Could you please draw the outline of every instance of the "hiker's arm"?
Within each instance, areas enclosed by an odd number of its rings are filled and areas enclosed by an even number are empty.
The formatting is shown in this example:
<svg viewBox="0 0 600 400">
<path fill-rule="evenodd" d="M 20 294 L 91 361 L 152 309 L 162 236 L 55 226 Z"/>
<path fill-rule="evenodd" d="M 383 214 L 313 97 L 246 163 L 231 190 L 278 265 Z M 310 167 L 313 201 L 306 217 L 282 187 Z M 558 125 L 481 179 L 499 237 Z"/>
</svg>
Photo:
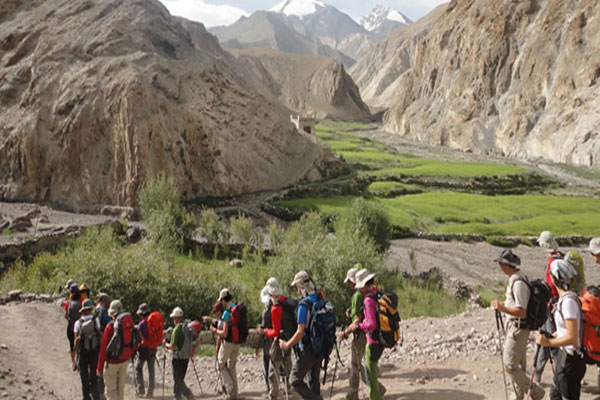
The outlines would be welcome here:
<svg viewBox="0 0 600 400">
<path fill-rule="evenodd" d="M 567 319 L 565 322 L 567 330 L 567 334 L 559 338 L 548 338 L 544 335 L 538 332 L 536 334 L 536 343 L 542 346 L 547 347 L 563 347 L 572 345 L 577 347 L 577 319 Z"/>
<path fill-rule="evenodd" d="M 97 375 L 101 377 L 103 373 L 106 357 L 106 350 L 109 342 L 112 337 L 114 330 L 113 324 L 108 324 L 105 328 L 100 349 L 96 371 Z"/>
<path fill-rule="evenodd" d="M 279 306 L 272 306 L 271 311 L 272 329 L 267 329 L 265 332 L 265 336 L 269 338 L 275 338 L 279 336 L 281 329 L 281 325 L 283 314 L 283 307 Z"/>
<path fill-rule="evenodd" d="M 215 332 L 217 336 L 224 339 L 227 337 L 229 321 L 223 321 L 223 325 L 222 329 L 215 329 Z"/>
<path fill-rule="evenodd" d="M 494 309 L 503 313 L 522 319 L 526 319 L 526 309 L 519 307 L 506 307 L 502 301 L 496 300 L 492 300 L 491 305 Z"/>
<path fill-rule="evenodd" d="M 286 341 L 281 339 L 279 341 L 280 348 L 283 350 L 287 350 L 291 348 L 297 344 L 301 341 L 303 337 L 305 332 L 306 326 L 305 324 L 298 324 L 297 330 L 290 340 Z"/>
</svg>

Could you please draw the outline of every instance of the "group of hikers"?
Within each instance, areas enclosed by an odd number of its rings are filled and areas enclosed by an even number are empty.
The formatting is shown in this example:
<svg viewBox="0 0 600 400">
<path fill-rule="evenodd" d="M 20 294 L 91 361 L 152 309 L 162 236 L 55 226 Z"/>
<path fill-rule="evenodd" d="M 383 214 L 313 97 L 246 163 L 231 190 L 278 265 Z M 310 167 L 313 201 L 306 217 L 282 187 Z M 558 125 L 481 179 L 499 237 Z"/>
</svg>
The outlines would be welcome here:
<svg viewBox="0 0 600 400">
<path fill-rule="evenodd" d="M 105 398 L 109 400 L 124 399 L 128 363 L 135 363 L 134 383 L 137 397 L 153 398 L 156 385 L 155 369 L 158 349 L 162 346 L 163 394 L 167 350 L 172 354 L 173 393 L 176 399 L 194 399 L 184 380 L 191 359 L 197 379 L 195 356 L 203 323 L 208 324 L 216 345 L 218 377 L 215 388 L 226 400 L 239 398 L 236 366 L 240 348 L 248 336 L 249 326 L 246 305 L 236 301 L 228 288 L 222 289 L 212 309 L 214 315 L 201 317 L 202 322 L 186 320 L 181 307 L 175 307 L 170 315 L 174 328 L 165 332 L 162 314 L 141 303 L 136 313 L 141 320 L 136 326 L 132 315 L 124 310 L 120 300 L 113 300 L 105 293 L 98 293 L 92 303 L 89 287 L 69 281 L 65 287 L 71 293 L 65 305 L 65 316 L 68 321 L 67 332 L 73 369 L 80 372 L 84 400 Z M 385 348 L 394 347 L 401 339 L 397 294 L 383 291 L 375 281 L 375 274 L 357 265 L 348 270 L 344 282 L 354 291 L 345 312 L 351 323 L 337 334 L 334 308 L 306 270 L 299 271 L 291 281 L 301 299 L 286 297 L 277 278 L 270 277 L 261 292 L 261 301 L 265 306 L 258 330 L 262 342 L 265 379 L 269 399 L 288 398 L 290 388 L 304 399 L 321 400 L 321 374 L 326 381 L 330 358 L 336 358 L 332 386 L 340 360 L 337 343 L 352 337 L 349 383 L 345 400 L 358 400 L 361 380 L 367 386 L 369 400 L 380 400 L 387 390 L 379 381 L 378 362 Z M 596 336 L 599 347 L 590 346 L 584 331 L 600 329 L 586 314 L 586 304 L 597 299 L 595 314 L 600 326 L 600 290 L 594 287 L 586 288 L 583 261 L 577 252 L 562 254 L 552 232 L 543 232 L 539 239 L 540 246 L 548 250 L 545 281 L 530 281 L 520 269 L 521 259 L 511 250 L 505 249 L 495 261 L 509 278 L 505 301 L 493 300 L 499 334 L 503 330 L 503 372 L 510 377 L 515 399 L 542 399 L 545 393 L 539 382 L 547 360 L 551 361 L 554 373 L 550 399 L 578 399 L 587 364 L 600 361 L 600 336 Z M 525 372 L 528 337 L 532 330 L 540 330 L 536 335 L 537 350 L 531 379 Z M 588 248 L 595 262 L 600 265 L 600 238 L 593 238 Z M 148 368 L 148 387 L 144 386 L 143 365 Z M 508 316 L 505 328 L 502 313 Z"/>
</svg>

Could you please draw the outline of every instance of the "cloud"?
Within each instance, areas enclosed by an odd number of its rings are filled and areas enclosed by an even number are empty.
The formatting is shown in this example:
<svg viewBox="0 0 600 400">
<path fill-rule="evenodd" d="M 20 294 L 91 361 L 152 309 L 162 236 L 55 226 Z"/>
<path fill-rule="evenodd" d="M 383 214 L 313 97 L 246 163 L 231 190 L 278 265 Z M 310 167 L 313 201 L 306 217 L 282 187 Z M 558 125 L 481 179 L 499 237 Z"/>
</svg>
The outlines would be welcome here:
<svg viewBox="0 0 600 400">
<path fill-rule="evenodd" d="M 242 16 L 247 16 L 248 14 L 240 8 L 228 5 L 219 5 L 209 4 L 201 0 L 160 0 L 167 8 L 172 15 L 182 17 L 203 23 L 207 27 L 223 25 L 230 25 Z"/>
</svg>

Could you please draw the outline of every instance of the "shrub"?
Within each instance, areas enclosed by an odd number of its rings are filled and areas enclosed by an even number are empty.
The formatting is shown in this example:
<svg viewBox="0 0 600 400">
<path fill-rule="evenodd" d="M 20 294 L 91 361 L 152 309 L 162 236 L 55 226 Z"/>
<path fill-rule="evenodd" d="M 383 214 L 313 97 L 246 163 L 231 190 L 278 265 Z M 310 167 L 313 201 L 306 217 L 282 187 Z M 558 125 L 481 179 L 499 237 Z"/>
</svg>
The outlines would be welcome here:
<svg viewBox="0 0 600 400">
<path fill-rule="evenodd" d="M 230 218 L 229 232 L 230 231 L 232 240 L 248 247 L 253 247 L 258 250 L 261 251 L 264 243 L 264 234 L 258 229 L 253 229 L 253 223 L 251 219 L 240 214 L 236 215 L 238 216 Z"/>
<path fill-rule="evenodd" d="M 226 225 L 220 219 L 213 209 L 202 209 L 200 220 L 198 224 L 198 233 L 204 237 L 210 242 L 217 243 L 222 245 L 226 244 L 229 240 L 230 235 Z"/>
<path fill-rule="evenodd" d="M 392 227 L 388 213 L 383 206 L 375 202 L 365 200 L 361 198 L 357 198 L 350 203 L 350 206 L 343 211 L 335 225 L 335 230 L 337 235 L 341 236 L 342 240 L 351 240 L 351 238 L 359 236 L 369 238 L 374 241 L 379 252 L 384 253 L 390 247 L 390 239 L 392 231 Z"/>
<path fill-rule="evenodd" d="M 181 247 L 183 238 L 192 236 L 196 228 L 196 223 L 193 216 L 180 205 L 180 195 L 176 184 L 173 178 L 160 174 L 145 183 L 140 190 L 139 195 L 139 203 L 142 216 L 147 223 L 148 231 L 148 239 L 154 243 L 162 245 L 167 248 Z"/>
<path fill-rule="evenodd" d="M 279 254 L 283 245 L 285 234 L 285 230 L 279 225 L 272 220 L 267 229 L 271 250 L 273 255 Z"/>
</svg>

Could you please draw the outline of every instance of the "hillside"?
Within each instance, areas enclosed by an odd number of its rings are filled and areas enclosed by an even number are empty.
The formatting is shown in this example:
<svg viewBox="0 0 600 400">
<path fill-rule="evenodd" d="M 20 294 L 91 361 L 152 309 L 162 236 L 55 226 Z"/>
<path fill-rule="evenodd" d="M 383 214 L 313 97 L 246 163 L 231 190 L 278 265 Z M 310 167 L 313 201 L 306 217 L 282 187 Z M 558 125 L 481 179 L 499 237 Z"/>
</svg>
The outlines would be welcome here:
<svg viewBox="0 0 600 400">
<path fill-rule="evenodd" d="M 255 82 L 282 103 L 295 112 L 314 114 L 316 118 L 325 119 L 363 121 L 368 121 L 372 119 L 367 106 L 363 102 L 356 86 L 341 64 L 329 58 L 317 56 L 290 54 L 283 53 L 267 49 L 246 50 L 232 51 L 246 72 L 249 80 L 251 75 L 256 78 Z"/>
<path fill-rule="evenodd" d="M 147 177 L 162 172 L 174 177 L 186 199 L 204 196 L 222 196 L 285 186 L 304 177 L 319 178 L 315 165 L 321 156 L 321 150 L 312 137 L 297 132 L 277 102 L 256 92 L 241 76 L 233 58 L 222 50 L 214 37 L 198 23 L 191 34 L 156 0 L 112 0 L 99 3 L 61 0 L 35 0 L 27 2 L 13 1 L 4 6 L 0 18 L 0 104 L 0 199 L 51 203 L 74 209 L 83 209 L 103 204 L 135 204 L 137 190 Z"/>
<path fill-rule="evenodd" d="M 384 129 L 426 143 L 482 153 L 492 152 L 507 156 L 533 160 L 541 158 L 555 162 L 589 166 L 599 170 L 600 130 L 600 54 L 597 50 L 600 46 L 600 3 L 594 0 L 532 0 L 515 2 L 510 0 L 453 0 L 423 39 L 415 47 L 410 69 L 403 74 L 395 86 L 389 110 L 384 117 Z"/>
</svg>

